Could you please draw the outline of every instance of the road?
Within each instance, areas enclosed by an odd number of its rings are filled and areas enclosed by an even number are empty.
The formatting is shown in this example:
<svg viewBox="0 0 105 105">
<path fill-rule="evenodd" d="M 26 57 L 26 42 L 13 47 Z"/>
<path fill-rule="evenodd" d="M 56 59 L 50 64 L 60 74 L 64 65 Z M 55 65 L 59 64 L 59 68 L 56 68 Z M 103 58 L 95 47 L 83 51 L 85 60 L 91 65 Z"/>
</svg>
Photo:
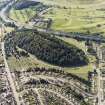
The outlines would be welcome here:
<svg viewBox="0 0 105 105">
<path fill-rule="evenodd" d="M 60 94 L 60 93 L 52 91 L 53 90 L 47 89 L 46 90 L 46 91 L 50 92 L 54 94 L 63 99 L 71 105 L 73 105 L 75 104 L 71 101 L 73 100 L 69 100 Z M 43 105 L 42 98 L 39 92 L 41 90 L 45 90 L 44 88 L 29 88 L 33 90 L 38 94 L 38 97 L 41 103 L 41 105 Z M 25 91 L 24 89 L 21 93 L 21 94 L 27 91 L 27 88 Z M 38 92 L 39 93 L 37 93 L 37 92 Z M 78 103 L 78 105 L 79 105 L 79 104 Z"/>
<path fill-rule="evenodd" d="M 1 47 L 4 61 L 5 67 L 5 71 L 7 72 L 7 76 L 10 84 L 11 89 L 12 89 L 15 100 L 17 104 L 17 105 L 21 105 L 19 99 L 18 93 L 16 92 L 16 88 L 14 82 L 9 68 L 8 65 L 6 58 L 4 44 L 4 42 L 1 42 Z M 7 15 L 7 13 L 12 5 L 14 4 L 14 1 L 12 1 L 8 3 L 9 4 L 4 7 L 6 8 L 3 8 L 0 12 L 0 17 L 4 18 L 2 19 L 6 21 L 4 22 L 8 22 L 6 23 L 11 22 L 8 18 Z"/>
<path fill-rule="evenodd" d="M 16 101 L 17 105 L 21 105 L 19 100 L 18 93 L 17 94 L 16 89 L 13 78 L 12 77 L 10 70 L 8 66 L 7 59 L 6 61 L 6 56 L 4 46 L 4 42 L 1 42 L 1 45 L 3 57 L 5 66 L 5 71 L 6 69 L 8 79 L 12 90 L 13 92 L 14 97 Z"/>
<path fill-rule="evenodd" d="M 97 95 L 98 99 L 98 105 L 103 105 L 101 102 L 101 81 L 100 77 L 101 79 L 100 74 L 101 74 L 99 69 L 97 69 L 98 76 L 97 79 L 98 77 L 97 83 L 98 87 L 97 85 L 98 91 Z"/>
<path fill-rule="evenodd" d="M 75 85 L 75 82 L 71 81 L 73 80 L 69 81 L 63 78 L 58 78 L 46 76 L 44 75 L 45 76 L 41 75 L 37 75 L 37 78 L 41 78 L 49 81 L 50 83 L 49 79 L 55 81 L 60 81 L 64 83 L 69 83 L 69 85 L 78 90 L 79 90 L 79 92 L 83 94 L 85 97 L 93 97 L 95 96 L 90 93 L 86 92 L 81 88 L 79 86 Z M 32 78 L 34 78 L 33 76 Z M 52 84 L 53 84 L 53 83 L 52 82 Z"/>
<path fill-rule="evenodd" d="M 37 93 L 39 101 L 40 101 L 40 105 L 44 105 L 42 99 L 41 95 L 39 93 L 38 89 L 35 89 L 36 94 Z"/>
<path fill-rule="evenodd" d="M 74 103 L 73 103 L 69 100 L 60 94 L 51 90 L 47 89 L 46 91 L 57 95 L 59 97 L 63 99 L 69 103 L 70 105 L 74 105 Z M 79 102 L 78 105 L 80 105 Z M 40 92 L 40 87 L 39 90 Z M 43 90 L 43 89 L 42 88 L 42 90 Z"/>
<path fill-rule="evenodd" d="M 11 2 L 7 3 L 9 4 L 4 7 L 6 8 L 1 9 L 0 14 L 0 16 L 5 23 L 13 23 L 18 27 L 20 27 L 20 24 L 13 20 L 8 17 L 8 14 L 11 9 L 12 5 L 13 6 L 15 2 L 15 0 L 11 0 Z"/>
<path fill-rule="evenodd" d="M 103 76 L 101 74 L 102 64 L 101 66 L 102 58 L 102 50 L 99 44 L 97 47 L 97 55 L 99 59 L 99 67 L 97 68 L 96 66 L 95 68 L 97 71 L 97 75 L 98 73 L 97 78 L 97 95 L 98 101 L 98 105 L 105 105 L 105 99 L 103 102 L 103 84 L 101 82 L 105 79 L 101 77 Z"/>
<path fill-rule="evenodd" d="M 6 23 L 11 22 L 8 17 L 7 15 L 9 10 L 14 3 L 14 1 L 11 2 L 9 2 L 8 5 L 4 6 L 6 7 L 4 8 L 0 11 L 0 17 L 4 19 L 2 20 L 5 20 L 5 22 L 8 22 Z"/>
<path fill-rule="evenodd" d="M 101 36 L 88 35 L 84 35 L 81 33 L 82 34 L 76 33 L 71 33 L 67 32 L 69 33 L 65 32 L 52 30 L 38 29 L 37 27 L 37 31 L 40 32 L 47 34 L 49 34 L 57 36 L 71 38 L 85 40 L 89 40 L 97 42 L 101 42 L 105 43 L 105 38 Z"/>
</svg>

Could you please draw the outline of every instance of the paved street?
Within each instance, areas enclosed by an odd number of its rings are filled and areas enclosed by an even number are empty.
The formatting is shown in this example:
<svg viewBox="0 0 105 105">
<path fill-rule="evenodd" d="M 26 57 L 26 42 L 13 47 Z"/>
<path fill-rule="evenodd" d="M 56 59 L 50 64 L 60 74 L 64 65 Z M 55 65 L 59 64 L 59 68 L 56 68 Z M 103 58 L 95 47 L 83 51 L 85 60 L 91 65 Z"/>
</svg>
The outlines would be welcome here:
<svg viewBox="0 0 105 105">
<path fill-rule="evenodd" d="M 17 105 L 20 105 L 19 97 L 17 91 L 16 93 L 16 88 L 11 74 L 10 70 L 7 63 L 5 52 L 4 46 L 4 42 L 2 42 L 1 45 L 3 57 L 4 58 L 5 70 L 6 70 L 8 79 L 10 83 L 10 85 L 12 89 L 15 99 L 17 103 Z"/>
</svg>

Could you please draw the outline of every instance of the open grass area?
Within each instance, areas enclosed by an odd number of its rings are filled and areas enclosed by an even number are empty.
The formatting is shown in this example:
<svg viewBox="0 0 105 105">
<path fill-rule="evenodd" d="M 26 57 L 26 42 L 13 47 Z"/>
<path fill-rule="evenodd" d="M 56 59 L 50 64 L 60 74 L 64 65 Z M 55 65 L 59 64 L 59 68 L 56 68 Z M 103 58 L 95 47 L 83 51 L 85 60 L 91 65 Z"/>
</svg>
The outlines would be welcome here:
<svg viewBox="0 0 105 105">
<path fill-rule="evenodd" d="M 105 35 L 105 8 L 104 4 L 105 4 L 104 0 L 85 0 L 62 0 L 62 2 L 59 1 L 61 0 L 51 0 L 53 1 L 47 0 L 40 0 L 46 5 L 50 5 L 51 7 L 52 8 L 41 16 L 47 19 L 48 18 L 52 18 L 53 22 L 52 27 L 52 29 L 59 30 L 61 30 L 71 32 L 85 32 L 90 31 L 91 33 L 102 32 L 103 32 L 103 35 Z M 24 22 L 23 23 L 27 21 L 34 16 L 36 11 L 35 10 L 36 6 L 28 8 L 27 9 L 19 10 L 12 9 L 10 12 L 9 16 L 13 19 L 20 22 Z M 90 7 L 88 6 L 92 4 L 93 6 Z M 86 6 L 87 4 L 87 8 Z M 30 14 L 27 14 L 28 13 Z"/>
<path fill-rule="evenodd" d="M 59 68 L 61 67 L 54 66 L 50 64 L 49 64 L 37 59 L 35 56 L 31 55 L 29 56 L 31 57 L 22 57 L 24 56 L 20 57 L 19 61 L 18 59 L 17 59 L 13 56 L 8 58 L 8 61 L 7 59 L 10 69 L 13 70 L 17 70 L 28 69 L 30 67 L 35 68 L 33 67 L 38 67 L 42 68 L 40 67 L 53 68 Z"/>
<path fill-rule="evenodd" d="M 88 73 L 89 71 L 93 71 L 94 69 L 92 64 L 89 64 L 89 65 L 81 67 L 73 68 L 64 68 L 64 71 L 70 73 L 72 73 L 76 75 L 85 79 L 89 78 L 88 77 Z"/>
<path fill-rule="evenodd" d="M 35 58 L 33 59 L 29 57 L 25 58 L 26 57 L 21 57 L 20 60 L 18 60 L 14 57 L 10 57 L 8 60 L 8 63 L 11 70 L 21 70 L 26 69 L 30 67 L 34 68 L 35 67 L 43 67 L 50 68 L 54 68 L 58 69 L 56 68 L 61 69 L 59 68 L 61 67 L 54 66 L 41 61 Z M 61 68 L 62 69 L 66 72 L 72 73 L 79 76 L 84 78 L 87 79 L 88 73 L 89 71 L 93 71 L 93 65 L 90 63 L 89 65 L 80 67 L 65 68 Z"/>
<path fill-rule="evenodd" d="M 56 66 L 54 66 L 52 65 L 44 62 L 36 58 L 36 57 L 29 53 L 29 57 L 26 57 L 22 56 L 18 59 L 15 58 L 17 57 L 12 56 L 7 59 L 9 66 L 11 69 L 12 70 L 17 70 L 28 69 L 30 67 L 34 68 L 35 67 L 40 67 L 38 68 L 42 67 L 51 68 L 55 67 L 56 68 L 60 68 Z M 18 51 L 23 51 L 21 50 L 25 51 L 26 50 L 20 49 L 18 46 Z"/>
<path fill-rule="evenodd" d="M 25 22 L 29 21 L 29 19 L 33 17 L 36 13 L 33 9 L 34 8 L 29 8 L 21 10 L 15 10 L 14 8 L 12 9 L 11 10 L 9 16 L 10 18 L 16 21 L 21 23 L 25 23 Z"/>
<path fill-rule="evenodd" d="M 58 36 L 56 37 L 70 44 L 74 45 L 79 48 L 82 49 L 85 53 L 86 51 L 85 41 L 80 41 L 80 42 L 74 39 L 70 38 L 62 37 L 58 37 Z"/>
<path fill-rule="evenodd" d="M 75 74 L 86 79 L 87 79 L 88 73 L 89 71 L 93 71 L 94 70 L 93 65 L 96 60 L 94 56 L 90 55 L 87 55 L 89 60 L 89 64 L 86 66 L 79 67 L 69 68 L 64 68 L 65 71 L 68 72 Z M 77 40 L 69 38 L 61 37 L 63 38 L 59 37 L 57 37 L 64 41 L 70 44 L 72 44 L 81 49 L 85 52 L 86 52 L 86 48 L 85 43 L 84 41 L 80 42 L 77 41 Z"/>
<path fill-rule="evenodd" d="M 99 32 L 103 31 L 101 32 L 105 31 L 103 27 L 105 27 L 105 11 L 97 10 L 96 10 L 92 8 L 91 10 L 88 8 L 89 9 L 85 8 L 60 8 L 60 9 L 55 7 L 50 10 L 50 11 L 43 15 L 46 18 L 51 18 L 53 19 L 53 23 L 52 28 L 58 30 L 68 31 L 71 32 L 71 31 L 74 32 L 74 31 L 81 32 L 87 32 L 87 30 L 88 30 L 93 33 L 94 32 Z M 97 26 L 100 25 L 100 27 Z"/>
</svg>

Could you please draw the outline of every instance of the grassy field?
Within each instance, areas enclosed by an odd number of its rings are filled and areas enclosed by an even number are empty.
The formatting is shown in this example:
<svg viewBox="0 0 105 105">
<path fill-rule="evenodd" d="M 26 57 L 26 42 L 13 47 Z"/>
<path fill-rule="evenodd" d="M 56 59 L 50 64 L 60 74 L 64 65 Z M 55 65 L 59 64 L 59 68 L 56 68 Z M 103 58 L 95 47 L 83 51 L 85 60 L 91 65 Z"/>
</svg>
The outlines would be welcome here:
<svg viewBox="0 0 105 105">
<path fill-rule="evenodd" d="M 72 32 L 74 31 L 81 32 L 79 31 L 86 32 L 88 29 L 91 32 L 96 32 L 105 31 L 103 27 L 105 27 L 105 11 L 95 10 L 77 8 L 65 9 L 64 8 L 60 9 L 54 7 L 54 9 L 53 7 L 50 11 L 43 15 L 46 18 L 52 18 L 53 20 L 53 24 L 52 28 L 54 29 L 68 31 Z M 100 24 L 102 26 L 98 27 L 96 27 Z"/>
<path fill-rule="evenodd" d="M 103 32 L 103 36 L 105 33 L 105 7 L 103 6 L 105 3 L 103 0 L 85 0 L 62 0 L 62 2 L 59 1 L 61 0 L 51 0 L 53 1 L 47 0 L 40 0 L 46 5 L 52 5 L 50 10 L 41 16 L 47 19 L 48 18 L 52 18 L 53 22 L 52 27 L 52 29 L 60 30 L 72 32 L 87 32 L 88 30 L 92 33 L 97 32 Z M 10 11 L 10 15 L 9 16 L 13 19 L 20 22 L 24 22 L 23 23 L 27 21 L 35 15 L 35 7 L 29 7 L 31 8 L 21 10 L 17 10 L 13 9 Z M 92 7 L 88 7 L 92 4 L 94 5 Z M 28 16 L 26 11 L 28 11 L 29 15 Z M 88 4 L 88 6 L 87 8 L 85 5 Z M 98 5 L 99 4 L 101 5 Z"/>
<path fill-rule="evenodd" d="M 85 79 L 89 78 L 88 77 L 88 73 L 89 71 L 93 71 L 94 69 L 92 64 L 90 64 L 87 66 L 74 68 L 64 68 L 64 71 L 67 72 L 72 73 L 76 75 Z"/>
<path fill-rule="evenodd" d="M 64 68 L 65 71 L 68 72 L 75 74 L 86 79 L 87 79 L 88 75 L 89 70 L 90 71 L 93 71 L 94 70 L 93 65 L 96 60 L 94 56 L 90 55 L 87 55 L 89 59 L 89 64 L 86 66 L 79 67 L 69 68 Z M 59 37 L 57 37 L 64 41 L 68 43 L 72 44 L 81 49 L 85 52 L 86 52 L 86 48 L 85 43 L 84 41 L 80 42 L 77 41 L 77 40 L 69 38 L 61 37 L 63 38 Z"/>
<path fill-rule="evenodd" d="M 88 75 L 89 70 L 90 71 L 93 71 L 94 70 L 93 65 L 94 64 L 90 63 L 86 66 L 78 67 L 73 67 L 69 68 L 71 67 L 67 68 L 62 68 L 55 66 L 49 64 L 39 60 L 35 58 L 27 57 L 28 58 L 22 57 L 21 56 L 20 60 L 17 60 L 15 57 L 11 57 L 8 59 L 8 63 L 11 70 L 19 70 L 26 69 L 30 67 L 33 67 L 31 68 L 36 67 L 42 67 L 51 68 L 62 69 L 66 72 L 72 73 L 81 77 L 87 79 Z"/>
<path fill-rule="evenodd" d="M 93 6 L 104 2 L 104 0 L 62 0 L 62 3 L 61 0 L 39 0 L 45 4 L 50 5 L 56 5 L 70 7 L 71 6 L 75 7 L 76 6 L 86 7 L 91 6 L 89 5 L 93 5 Z M 88 6 L 87 6 L 87 5 L 88 5 Z"/>
<path fill-rule="evenodd" d="M 18 60 L 14 57 L 11 57 L 8 59 L 8 63 L 11 70 L 21 70 L 26 69 L 30 67 L 34 68 L 35 67 L 42 67 L 51 68 L 62 69 L 66 72 L 72 73 L 81 77 L 87 79 L 88 75 L 89 70 L 90 71 L 93 71 L 93 67 L 92 63 L 90 63 L 86 66 L 78 67 L 66 68 L 62 68 L 48 64 L 35 58 L 27 57 L 28 58 L 22 57 L 21 56 L 20 60 Z"/>
<path fill-rule="evenodd" d="M 29 8 L 21 10 L 15 10 L 14 8 L 12 9 L 11 10 L 9 14 L 9 17 L 14 20 L 21 23 L 25 23 L 25 22 L 29 21 L 29 19 L 33 17 L 36 13 L 33 9 L 34 8 Z"/>
</svg>

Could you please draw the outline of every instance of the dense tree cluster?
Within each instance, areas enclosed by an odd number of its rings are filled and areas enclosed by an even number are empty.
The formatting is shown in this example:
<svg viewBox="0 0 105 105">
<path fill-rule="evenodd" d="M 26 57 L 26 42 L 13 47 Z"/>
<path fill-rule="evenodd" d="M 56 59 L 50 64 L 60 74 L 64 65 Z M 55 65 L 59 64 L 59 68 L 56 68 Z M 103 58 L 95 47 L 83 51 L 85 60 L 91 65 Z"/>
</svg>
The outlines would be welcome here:
<svg viewBox="0 0 105 105">
<path fill-rule="evenodd" d="M 37 1 L 35 1 L 23 0 L 18 2 L 14 5 L 15 9 L 17 9 L 18 10 L 30 7 L 31 6 L 35 6 L 41 3 Z"/>
<path fill-rule="evenodd" d="M 61 40 L 57 38 L 53 37 L 52 36 L 39 33 L 33 30 L 29 31 L 31 30 L 25 30 L 27 31 L 16 32 L 13 36 L 12 41 L 15 41 L 11 43 L 13 43 L 21 48 L 26 50 L 28 52 L 34 55 L 39 59 L 43 60 L 49 63 L 60 66 L 79 66 L 86 65 L 88 62 L 88 60 L 83 51 L 74 46 L 64 42 Z"/>
</svg>

